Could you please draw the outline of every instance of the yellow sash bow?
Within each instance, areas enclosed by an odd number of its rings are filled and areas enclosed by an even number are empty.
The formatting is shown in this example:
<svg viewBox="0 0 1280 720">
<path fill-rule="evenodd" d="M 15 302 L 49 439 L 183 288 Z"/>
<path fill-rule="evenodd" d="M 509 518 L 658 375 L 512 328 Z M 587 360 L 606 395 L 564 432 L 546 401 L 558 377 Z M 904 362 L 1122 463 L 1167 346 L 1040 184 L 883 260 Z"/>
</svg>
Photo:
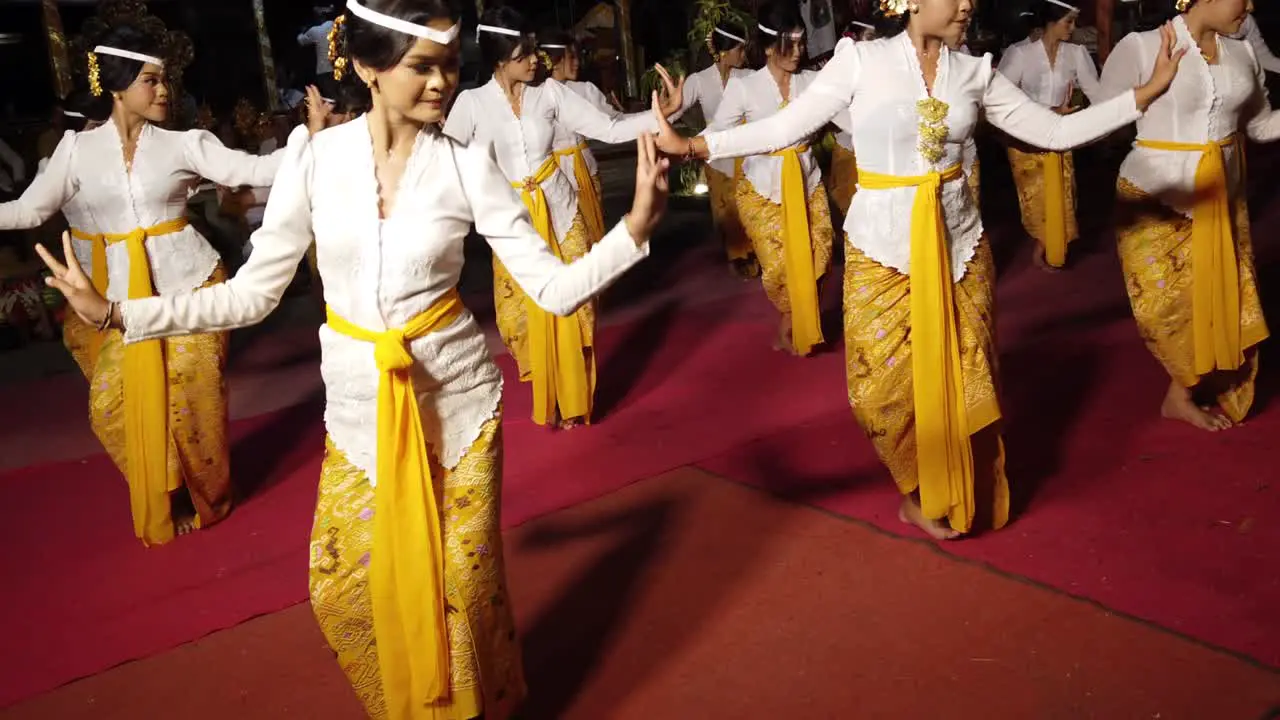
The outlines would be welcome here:
<svg viewBox="0 0 1280 720">
<path fill-rule="evenodd" d="M 919 492 L 923 514 L 930 519 L 947 518 L 953 530 L 968 531 L 974 515 L 974 469 L 970 439 L 972 431 L 994 421 L 994 417 L 970 418 L 967 410 L 956 314 L 951 256 L 940 201 L 941 184 L 962 177 L 960 165 L 922 176 L 892 176 L 859 169 L 859 185 L 866 189 L 917 188 L 911 216 L 910 301 L 912 368 Z"/>
<path fill-rule="evenodd" d="M 148 340 L 125 346 L 123 358 L 124 424 L 126 447 L 126 472 L 130 487 L 131 507 L 135 533 L 147 546 L 169 542 L 175 533 L 171 512 L 169 494 L 180 487 L 180 476 L 168 473 L 168 452 L 169 440 L 167 390 L 168 382 L 162 340 Z M 176 218 L 148 228 L 139 228 L 124 234 L 104 233 L 105 246 L 125 242 L 129 260 L 129 279 L 127 299 L 150 298 L 155 294 L 146 247 L 146 239 L 179 232 L 188 226 L 187 218 Z"/>
<path fill-rule="evenodd" d="M 89 271 L 92 284 L 99 294 L 105 297 L 108 284 L 108 279 L 105 238 L 103 234 L 92 234 L 72 227 L 69 232 L 73 238 L 91 243 L 91 267 Z M 89 345 L 88 349 L 91 366 L 95 366 L 97 357 L 102 343 L 102 334 L 94 333 L 89 339 Z"/>
<path fill-rule="evenodd" d="M 1050 266 L 1060 268 L 1066 264 L 1067 239 L 1066 194 L 1063 153 L 1048 151 L 1043 153 L 1044 163 L 1043 169 L 1045 186 L 1045 260 Z"/>
<path fill-rule="evenodd" d="M 533 419 L 536 424 L 545 425 L 552 421 L 558 405 L 561 419 L 581 418 L 589 423 L 594 395 L 595 376 L 593 364 L 590 368 L 584 353 L 585 342 L 577 316 L 559 317 L 547 312 L 528 299 L 526 303 L 526 322 L 529 339 L 529 356 L 533 390 Z M 557 258 L 564 259 L 553 227 L 549 208 L 541 185 L 558 170 L 558 159 L 553 155 L 546 160 L 533 175 L 521 182 L 512 182 L 513 187 L 520 189 L 522 199 L 530 213 L 534 227 Z"/>
<path fill-rule="evenodd" d="M 1226 139 L 1205 144 L 1181 143 L 1139 139 L 1136 145 L 1157 150 L 1201 153 L 1195 176 L 1195 199 L 1192 214 L 1192 295 L 1194 354 L 1194 370 L 1200 376 L 1216 370 L 1232 371 L 1239 368 L 1244 362 L 1241 334 L 1240 281 L 1230 207 L 1224 147 L 1234 144 L 1239 149 L 1238 136 L 1233 135 Z"/>
<path fill-rule="evenodd" d="M 808 199 L 804 172 L 799 155 L 808 151 L 808 146 L 794 146 L 770 154 L 782 160 L 782 190 L 783 236 L 786 281 L 791 310 L 792 340 L 793 349 L 803 356 L 824 341 L 821 325 L 808 212 Z"/>
<path fill-rule="evenodd" d="M 377 407 L 377 449 L 373 549 L 370 560 L 370 588 L 379 665 L 391 718 L 417 717 L 417 710 L 449 698 L 449 646 L 445 616 L 444 554 L 439 512 L 412 374 L 414 362 L 406 343 L 451 325 L 465 308 L 454 290 L 401 328 L 377 332 L 356 326 L 327 307 L 327 324 L 331 330 L 353 339 L 373 344 L 379 376 Z"/>
<path fill-rule="evenodd" d="M 574 173 L 578 188 L 578 199 L 590 243 L 594 244 L 603 238 L 605 232 L 601 198 L 597 192 L 596 185 L 583 153 L 589 148 L 585 141 L 573 147 L 555 151 L 555 156 L 559 158 L 572 157 L 574 166 Z"/>
</svg>

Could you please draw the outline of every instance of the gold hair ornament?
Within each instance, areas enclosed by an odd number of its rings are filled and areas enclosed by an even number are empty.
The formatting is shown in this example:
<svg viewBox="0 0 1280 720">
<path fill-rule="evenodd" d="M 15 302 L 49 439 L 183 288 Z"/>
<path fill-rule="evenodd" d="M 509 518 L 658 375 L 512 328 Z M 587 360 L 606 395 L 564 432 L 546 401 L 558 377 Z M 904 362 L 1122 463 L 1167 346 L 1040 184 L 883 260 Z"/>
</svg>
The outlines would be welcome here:
<svg viewBox="0 0 1280 720">
<path fill-rule="evenodd" d="M 345 76 L 349 62 L 344 51 L 344 34 L 347 17 L 343 14 L 336 18 L 328 34 L 328 57 L 333 67 L 334 80 L 340 80 Z"/>
<path fill-rule="evenodd" d="M 538 50 L 537 54 L 542 64 L 548 72 L 553 70 L 555 64 L 548 53 L 542 50 Z"/>
<path fill-rule="evenodd" d="M 1185 13 L 1189 8 L 1192 4 L 1194 0 L 1176 0 L 1175 4 L 1175 8 L 1177 12 L 1181 13 Z"/>
<path fill-rule="evenodd" d="M 95 97 L 100 97 L 103 93 L 100 81 L 100 69 L 97 56 L 95 52 L 89 51 L 87 55 L 88 79 L 91 92 Z"/>
<path fill-rule="evenodd" d="M 901 16 L 908 11 L 908 0 L 880 0 L 879 7 L 883 16 L 889 18 Z"/>
</svg>

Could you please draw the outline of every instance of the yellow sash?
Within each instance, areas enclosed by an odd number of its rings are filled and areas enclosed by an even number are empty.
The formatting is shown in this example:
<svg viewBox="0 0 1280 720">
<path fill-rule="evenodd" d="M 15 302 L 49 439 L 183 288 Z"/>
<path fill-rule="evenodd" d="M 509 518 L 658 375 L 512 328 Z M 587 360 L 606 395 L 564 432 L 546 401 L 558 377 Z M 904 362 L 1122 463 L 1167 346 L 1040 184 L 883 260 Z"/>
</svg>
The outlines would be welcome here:
<svg viewBox="0 0 1280 720">
<path fill-rule="evenodd" d="M 131 506 L 135 533 L 147 546 L 169 542 L 174 534 L 169 495 L 180 487 L 180 476 L 168 474 L 168 453 L 169 439 L 167 394 L 168 382 L 162 340 L 149 340 L 125 345 L 123 359 L 124 427 L 126 443 L 126 472 L 130 486 Z M 125 242 L 129 260 L 129 279 L 127 299 L 150 298 L 155 294 L 146 247 L 147 238 L 177 233 L 188 226 L 187 218 L 176 218 L 148 228 L 139 228 L 124 234 L 104 233 L 105 246 Z"/>
<path fill-rule="evenodd" d="M 583 153 L 589 148 L 585 141 L 573 147 L 555 151 L 555 157 L 573 157 L 575 179 L 578 186 L 578 201 L 590 242 L 593 244 L 603 238 L 605 232 L 601 199 Z"/>
<path fill-rule="evenodd" d="M 416 709 L 449 699 L 449 645 L 445 617 L 444 552 L 439 510 L 412 375 L 414 361 L 406 343 L 449 326 L 465 309 L 455 289 L 401 328 L 377 332 L 358 327 L 327 308 L 328 328 L 350 338 L 372 344 L 379 375 L 377 407 L 377 448 L 374 529 L 369 580 L 378 660 L 391 718 L 417 717 Z"/>
<path fill-rule="evenodd" d="M 919 492 L 923 514 L 930 519 L 948 518 L 953 529 L 968 530 L 974 515 L 974 468 L 970 440 L 972 423 L 966 405 L 955 304 L 953 273 L 940 200 L 941 184 L 963 176 L 959 165 L 922 176 L 892 176 L 859 169 L 859 185 L 865 189 L 917 188 L 911 216 L 910 301 L 912 368 Z M 983 418 L 980 427 L 995 418 Z"/>
<path fill-rule="evenodd" d="M 1192 280 L 1194 359 L 1194 370 L 1200 376 L 1216 370 L 1237 370 L 1244 362 L 1241 336 L 1240 281 L 1233 231 L 1225 160 L 1223 148 L 1230 145 L 1242 146 L 1235 134 L 1226 139 L 1205 144 L 1181 143 L 1139 139 L 1136 145 L 1157 150 L 1201 153 L 1195 176 L 1195 201 L 1192 214 Z"/>
<path fill-rule="evenodd" d="M 808 146 L 794 146 L 770 154 L 782 160 L 782 190 L 783 236 L 786 282 L 791 309 L 792 343 L 794 350 L 801 355 L 807 354 L 816 346 L 824 342 L 821 326 L 810 227 L 808 217 L 808 201 L 804 172 L 799 156 L 808 150 Z"/>
<path fill-rule="evenodd" d="M 595 381 L 593 368 L 589 368 L 584 353 L 584 340 L 577 316 L 559 317 L 545 311 L 528 298 L 526 304 L 527 329 L 529 337 L 529 356 L 533 390 L 533 421 L 544 426 L 553 420 L 558 404 L 561 419 L 581 418 L 589 423 L 592 407 Z M 558 170 L 558 159 L 553 155 L 546 160 L 533 175 L 520 182 L 512 182 L 513 187 L 520 189 L 523 201 L 530 213 L 534 227 L 557 258 L 564 259 L 553 227 L 549 208 L 541 185 Z"/>
<path fill-rule="evenodd" d="M 105 238 L 103 234 L 91 234 L 75 228 L 71 228 L 70 233 L 73 238 L 91 243 L 91 267 L 89 271 L 92 284 L 99 294 L 105 297 L 108 284 L 108 279 Z M 89 339 L 89 345 L 88 349 L 91 367 L 96 365 L 96 359 L 102 343 L 102 334 L 94 333 Z"/>
<path fill-rule="evenodd" d="M 1045 195 L 1045 259 L 1050 266 L 1060 268 L 1066 264 L 1067 239 L 1066 195 L 1063 153 L 1048 151 L 1043 153 L 1044 163 L 1043 167 Z"/>
</svg>

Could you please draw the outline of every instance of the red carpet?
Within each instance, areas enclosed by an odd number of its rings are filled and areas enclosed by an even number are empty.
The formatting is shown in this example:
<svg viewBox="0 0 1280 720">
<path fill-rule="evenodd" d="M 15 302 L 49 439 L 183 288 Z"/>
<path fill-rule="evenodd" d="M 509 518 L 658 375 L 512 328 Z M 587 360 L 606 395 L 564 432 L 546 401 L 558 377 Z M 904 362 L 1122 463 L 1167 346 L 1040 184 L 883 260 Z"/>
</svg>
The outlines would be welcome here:
<svg viewBox="0 0 1280 720">
<path fill-rule="evenodd" d="M 1021 265 L 1002 279 L 1000 327 L 1011 480 L 1022 510 L 1006 531 L 947 545 L 947 549 L 1280 666 L 1280 575 L 1280 501 L 1277 497 L 1274 440 L 1280 436 L 1280 412 L 1273 404 L 1276 368 L 1264 365 L 1260 413 L 1244 428 L 1213 437 L 1161 421 L 1155 415 L 1164 375 L 1142 347 L 1128 315 L 1114 255 L 1107 251 L 1089 256 L 1070 272 L 1050 277 Z M 12 509 L 0 530 L 3 607 L 0 706 L 305 599 L 307 541 L 322 439 L 317 402 L 235 424 L 236 478 L 265 479 L 225 524 L 164 548 L 144 550 L 131 537 L 123 483 L 101 455 L 74 464 L 51 464 L 0 474 L 0 507 Z M 603 333 L 600 403 L 604 418 L 595 427 L 565 433 L 549 433 L 530 426 L 528 389 L 508 383 L 505 525 L 513 525 L 689 463 L 892 528 L 895 495 L 847 409 L 839 351 L 804 361 L 768 351 L 770 317 L 762 296 L 752 293 L 691 308 L 673 304 Z"/>
</svg>

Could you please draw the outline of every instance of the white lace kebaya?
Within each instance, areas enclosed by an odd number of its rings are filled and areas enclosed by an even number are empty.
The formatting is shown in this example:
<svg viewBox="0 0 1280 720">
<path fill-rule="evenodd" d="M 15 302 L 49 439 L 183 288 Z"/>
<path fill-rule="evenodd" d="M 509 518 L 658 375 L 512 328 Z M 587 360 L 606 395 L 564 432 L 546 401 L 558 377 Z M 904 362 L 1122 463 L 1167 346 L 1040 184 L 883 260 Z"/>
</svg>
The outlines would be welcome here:
<svg viewBox="0 0 1280 720">
<path fill-rule="evenodd" d="M 340 316 L 371 331 L 400 327 L 457 288 L 464 259 L 463 244 L 473 224 L 526 293 L 547 311 L 567 315 L 648 254 L 620 223 L 584 257 L 568 266 L 556 258 L 533 228 L 523 205 L 483 143 L 461 146 L 433 129 L 420 132 L 402 176 L 391 216 L 381 219 L 372 137 L 364 116 L 309 137 L 305 129 L 294 131 L 268 203 L 262 228 L 251 237 L 255 252 L 230 281 L 191 293 L 122 303 L 126 343 L 180 333 L 231 329 L 260 322 L 275 308 L 314 239 L 327 304 Z M 455 466 L 499 407 L 502 381 L 479 326 L 469 311 L 447 327 L 412 341 L 407 347 L 415 360 L 413 379 L 429 450 L 447 469 Z M 325 327 L 321 327 L 322 374 L 326 390 L 326 425 L 329 436 L 346 457 L 375 483 L 378 369 L 369 345 Z"/>
<path fill-rule="evenodd" d="M 1139 117 L 1133 92 L 1064 117 L 1037 104 L 991 68 L 991 56 L 974 57 L 942 48 L 932 95 L 950 106 L 945 121 L 948 131 L 939 161 L 930 162 L 921 155 L 918 103 L 929 97 L 914 50 L 905 32 L 895 37 L 855 43 L 846 38 L 838 44 L 833 57 L 798 98 L 770 118 L 734 129 L 706 134 L 706 142 L 713 158 L 753 155 L 775 151 L 807 138 L 844 110 L 850 114 L 853 143 L 860 169 L 896 176 L 915 176 L 947 169 L 962 162 L 966 141 L 971 140 L 980 112 L 996 127 L 1027 143 L 1050 150 L 1066 150 L 1101 137 Z M 909 274 L 910 222 L 916 188 L 874 189 L 858 188 L 844 225 L 851 244 L 880 264 Z M 958 282 L 983 235 L 981 220 L 963 180 L 945 183 L 942 192 L 944 214 L 951 246 L 953 275 Z"/>
<path fill-rule="evenodd" d="M 1211 66 L 1200 55 L 1181 15 L 1173 21 L 1178 46 L 1189 49 L 1182 59 L 1176 75 L 1167 92 L 1151 104 L 1136 125 L 1139 139 L 1201 144 L 1225 139 L 1242 130 L 1249 139 L 1262 142 L 1280 138 L 1280 115 L 1272 110 L 1266 95 L 1264 73 L 1248 42 L 1217 36 L 1217 63 Z M 1176 152 L 1135 146 L 1121 165 L 1120 176 L 1190 218 L 1196 170 L 1200 160 L 1201 152 Z M 1117 94 L 1129 83 L 1140 84 L 1150 77 L 1160 40 L 1158 31 L 1127 34 L 1109 55 L 1101 79 L 1104 94 Z M 1241 192 L 1241 168 L 1235 146 L 1225 148 L 1229 187 L 1231 193 Z"/>
<path fill-rule="evenodd" d="M 18 200 L 0 205 L 0 229 L 36 228 L 73 199 L 89 218 L 84 224 L 99 233 L 122 234 L 187 216 L 187 199 L 203 177 L 228 187 L 271 185 L 283 154 L 261 157 L 226 148 L 208 131 L 173 132 L 145 124 L 138 137 L 131 171 L 126 169 L 120 134 L 115 123 L 109 122 L 91 131 L 65 134 L 47 165 Z M 145 240 L 156 292 L 162 295 L 190 291 L 206 282 L 219 262 L 219 254 L 192 225 L 179 231 Z M 126 299 L 130 277 L 127 242 L 108 245 L 109 299 L 119 301 Z"/>
</svg>

